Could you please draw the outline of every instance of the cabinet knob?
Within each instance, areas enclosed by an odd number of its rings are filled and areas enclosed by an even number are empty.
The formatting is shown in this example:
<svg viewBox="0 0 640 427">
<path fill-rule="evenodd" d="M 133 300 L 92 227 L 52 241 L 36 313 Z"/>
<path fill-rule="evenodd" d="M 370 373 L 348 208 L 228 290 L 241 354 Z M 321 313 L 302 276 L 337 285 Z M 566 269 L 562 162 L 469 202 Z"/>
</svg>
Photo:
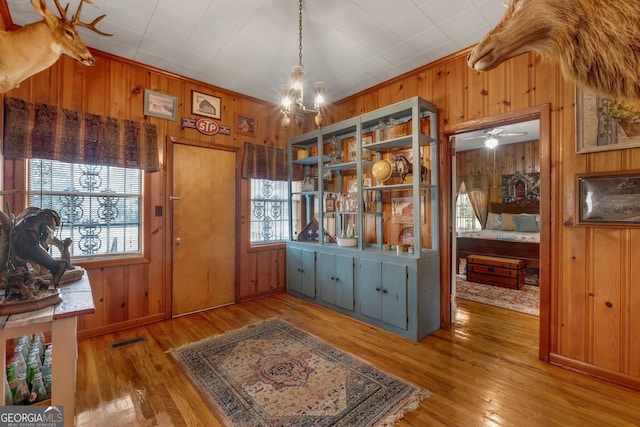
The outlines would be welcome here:
<svg viewBox="0 0 640 427">
<path fill-rule="evenodd" d="M 377 286 L 376 291 L 380 292 L 382 289 L 378 287 Z"/>
<path fill-rule="evenodd" d="M 385 294 L 386 294 L 389 292 L 385 289 L 384 289 L 381 291 Z"/>
<path fill-rule="evenodd" d="M 338 276 L 337 278 L 336 276 L 335 281 L 338 282 L 339 280 Z"/>
</svg>

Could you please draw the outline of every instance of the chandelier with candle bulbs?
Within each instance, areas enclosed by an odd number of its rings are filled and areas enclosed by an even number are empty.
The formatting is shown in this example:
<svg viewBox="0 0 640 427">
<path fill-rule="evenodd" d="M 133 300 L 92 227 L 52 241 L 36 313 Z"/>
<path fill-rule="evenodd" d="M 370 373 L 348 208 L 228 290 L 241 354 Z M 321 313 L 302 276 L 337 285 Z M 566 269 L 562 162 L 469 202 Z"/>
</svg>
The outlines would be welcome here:
<svg viewBox="0 0 640 427">
<path fill-rule="evenodd" d="M 299 129 L 304 125 L 306 115 L 314 114 L 315 123 L 319 129 L 322 125 L 323 121 L 322 109 L 325 103 L 325 86 L 323 82 L 316 82 L 314 85 L 315 96 L 313 109 L 305 108 L 303 95 L 304 89 L 302 55 L 302 30 L 303 26 L 302 15 L 302 0 L 299 0 L 299 60 L 298 65 L 292 67 L 291 72 L 291 80 L 288 86 L 283 87 L 281 108 L 282 116 L 281 123 L 285 131 L 290 124 L 292 117 Z"/>
</svg>

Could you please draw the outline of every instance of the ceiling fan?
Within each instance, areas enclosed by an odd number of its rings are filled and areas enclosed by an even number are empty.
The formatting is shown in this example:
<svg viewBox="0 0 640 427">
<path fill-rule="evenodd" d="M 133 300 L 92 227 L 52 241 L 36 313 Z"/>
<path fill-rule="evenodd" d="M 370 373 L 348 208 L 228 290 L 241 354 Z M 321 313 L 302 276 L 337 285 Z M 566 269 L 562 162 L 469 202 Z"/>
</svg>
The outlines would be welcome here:
<svg viewBox="0 0 640 427">
<path fill-rule="evenodd" d="M 484 138 L 484 143 L 487 148 L 495 148 L 498 144 L 498 137 L 522 136 L 527 134 L 527 132 L 504 132 L 504 128 L 492 128 L 494 129 L 486 130 L 482 135 L 473 136 L 465 138 L 462 138 L 462 140 L 470 140 Z"/>
</svg>

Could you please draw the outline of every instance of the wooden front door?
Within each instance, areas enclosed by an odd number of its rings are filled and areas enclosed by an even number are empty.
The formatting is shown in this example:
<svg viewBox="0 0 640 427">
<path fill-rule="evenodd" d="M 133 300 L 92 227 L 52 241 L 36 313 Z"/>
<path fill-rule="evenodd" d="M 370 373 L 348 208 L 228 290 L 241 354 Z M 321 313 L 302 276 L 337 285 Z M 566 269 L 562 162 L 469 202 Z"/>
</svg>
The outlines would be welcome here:
<svg viewBox="0 0 640 427">
<path fill-rule="evenodd" d="M 172 208 L 172 257 L 172 316 L 177 316 L 235 303 L 236 268 L 236 152 L 204 147 L 173 143 L 173 158 L 172 193 L 170 197 Z"/>
</svg>

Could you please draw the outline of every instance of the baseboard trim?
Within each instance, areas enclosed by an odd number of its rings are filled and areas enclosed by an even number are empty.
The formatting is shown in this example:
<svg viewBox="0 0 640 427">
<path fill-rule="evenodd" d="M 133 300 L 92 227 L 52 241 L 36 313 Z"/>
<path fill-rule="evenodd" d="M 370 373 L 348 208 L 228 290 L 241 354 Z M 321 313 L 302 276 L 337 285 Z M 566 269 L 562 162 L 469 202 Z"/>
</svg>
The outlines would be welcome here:
<svg viewBox="0 0 640 427">
<path fill-rule="evenodd" d="M 98 327 L 78 330 L 77 337 L 79 339 L 83 339 L 123 330 L 138 326 L 149 324 L 165 320 L 164 313 L 159 313 L 157 314 L 143 317 L 121 322 L 114 323 Z"/>
<path fill-rule="evenodd" d="M 551 352 L 549 362 L 554 365 L 607 381 L 638 390 L 640 390 L 640 378 L 626 374 L 612 371 L 583 362 L 568 358 Z"/>
</svg>

